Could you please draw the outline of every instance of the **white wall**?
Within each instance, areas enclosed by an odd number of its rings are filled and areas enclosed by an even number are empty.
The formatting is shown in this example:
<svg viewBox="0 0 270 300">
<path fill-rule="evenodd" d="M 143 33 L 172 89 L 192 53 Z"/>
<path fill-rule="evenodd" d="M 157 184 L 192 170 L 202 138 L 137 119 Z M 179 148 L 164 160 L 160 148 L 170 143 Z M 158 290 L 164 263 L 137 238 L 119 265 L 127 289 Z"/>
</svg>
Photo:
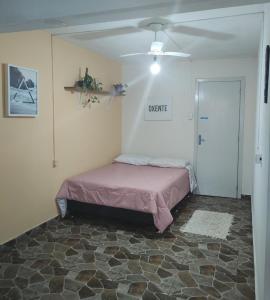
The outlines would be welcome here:
<svg viewBox="0 0 270 300">
<path fill-rule="evenodd" d="M 270 174 L 269 170 L 270 164 L 269 156 L 270 130 L 270 103 L 265 104 L 263 99 L 264 93 L 264 81 L 265 49 L 266 45 L 270 43 L 270 5 L 266 5 L 266 8 L 264 18 L 264 28 L 262 38 L 262 46 L 259 55 L 258 98 L 257 102 L 256 123 L 256 152 L 258 155 L 262 155 L 262 164 L 255 164 L 254 183 L 254 192 L 252 200 L 253 235 L 255 270 L 255 278 L 256 300 L 270 300 L 270 288 L 269 284 L 270 280 L 270 222 L 270 206 L 269 202 L 270 188 Z"/>
<path fill-rule="evenodd" d="M 195 85 L 196 79 L 203 78 L 238 77 L 245 77 L 246 81 L 244 133 L 242 183 L 242 194 L 252 194 L 254 150 L 254 139 L 256 96 L 257 66 L 257 59 L 253 58 L 241 59 L 232 59 L 186 62 L 173 61 L 162 63 L 162 70 L 160 74 L 154 77 L 149 73 L 147 65 L 123 65 L 123 81 L 129 84 L 128 95 L 123 102 L 122 127 L 122 151 L 129 153 L 139 153 L 160 156 L 180 157 L 193 161 L 194 149 L 194 120 L 189 120 L 190 114 L 194 113 L 195 93 Z M 156 96 L 173 97 L 173 121 L 144 121 L 144 104 L 148 97 Z"/>
</svg>

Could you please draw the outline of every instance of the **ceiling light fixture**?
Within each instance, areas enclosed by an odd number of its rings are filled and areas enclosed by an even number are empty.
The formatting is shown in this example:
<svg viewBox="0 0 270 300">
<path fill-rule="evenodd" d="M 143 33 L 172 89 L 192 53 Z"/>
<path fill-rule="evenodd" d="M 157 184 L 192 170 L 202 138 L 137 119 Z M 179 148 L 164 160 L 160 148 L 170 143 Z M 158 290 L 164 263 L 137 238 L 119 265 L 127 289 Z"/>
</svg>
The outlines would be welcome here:
<svg viewBox="0 0 270 300">
<path fill-rule="evenodd" d="M 150 69 L 151 73 L 154 75 L 156 75 L 160 73 L 161 67 L 159 63 L 157 62 L 157 58 L 155 55 L 154 60 L 155 61 L 151 64 Z"/>
</svg>

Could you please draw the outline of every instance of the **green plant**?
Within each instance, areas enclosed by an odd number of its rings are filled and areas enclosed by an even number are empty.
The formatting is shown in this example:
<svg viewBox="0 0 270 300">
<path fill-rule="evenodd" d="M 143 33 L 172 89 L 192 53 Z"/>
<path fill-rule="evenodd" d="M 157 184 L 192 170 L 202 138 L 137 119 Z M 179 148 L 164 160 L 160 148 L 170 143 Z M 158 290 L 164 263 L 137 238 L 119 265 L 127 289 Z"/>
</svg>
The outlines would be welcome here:
<svg viewBox="0 0 270 300">
<path fill-rule="evenodd" d="M 88 90 L 91 89 L 91 84 L 92 86 L 93 79 L 88 73 L 88 68 L 86 68 L 85 75 L 83 79 L 83 88 L 84 90 Z"/>
<path fill-rule="evenodd" d="M 100 103 L 100 101 L 97 96 L 94 95 L 93 97 L 93 95 L 91 96 L 86 100 L 83 102 L 83 107 L 85 107 L 89 105 L 90 107 L 92 103 Z"/>
<path fill-rule="evenodd" d="M 86 68 L 84 77 L 80 79 L 80 80 L 75 83 L 75 86 L 80 88 L 84 91 L 82 92 L 97 91 L 102 91 L 103 87 L 103 85 L 102 83 L 97 81 L 97 79 L 96 79 L 90 75 L 89 76 L 88 69 L 89 68 Z"/>
<path fill-rule="evenodd" d="M 103 87 L 103 84 L 93 77 L 88 73 L 88 68 L 86 68 L 84 77 L 80 78 L 75 84 L 75 88 L 76 87 L 80 88 L 81 92 L 81 99 L 83 99 L 82 103 L 83 107 L 89 106 L 90 108 L 92 103 L 100 103 L 100 101 L 96 95 L 92 95 L 92 93 L 90 92 L 97 91 L 102 91 Z"/>
</svg>

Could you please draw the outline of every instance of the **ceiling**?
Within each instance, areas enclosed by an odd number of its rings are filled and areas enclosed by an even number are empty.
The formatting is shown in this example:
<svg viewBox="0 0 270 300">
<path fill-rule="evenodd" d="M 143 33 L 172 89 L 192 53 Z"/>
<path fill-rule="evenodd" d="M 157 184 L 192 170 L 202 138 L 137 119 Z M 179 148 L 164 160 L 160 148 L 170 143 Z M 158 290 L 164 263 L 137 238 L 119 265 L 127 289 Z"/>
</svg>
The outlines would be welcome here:
<svg viewBox="0 0 270 300">
<path fill-rule="evenodd" d="M 234 17 L 218 18 L 187 22 L 183 23 L 183 13 L 191 13 L 235 6 L 264 3 L 270 0 L 162 0 L 71 0 L 55 0 L 50 2 L 42 0 L 0 0 L 0 32 L 11 32 L 25 30 L 46 29 L 76 44 L 117 60 L 121 54 L 137 52 L 149 52 L 150 45 L 154 38 L 153 32 L 137 28 L 143 20 L 153 17 L 162 16 L 177 27 L 167 29 L 170 38 L 162 32 L 158 33 L 158 40 L 165 43 L 164 51 L 181 51 L 190 53 L 192 59 L 210 59 L 242 56 L 256 56 L 258 48 L 260 35 L 261 15 L 257 14 L 243 15 Z M 124 62 L 142 62 L 148 59 L 140 56 L 120 59 Z"/>
<path fill-rule="evenodd" d="M 235 57 L 245 57 L 256 56 L 258 51 L 262 18 L 261 14 L 252 14 L 237 16 L 182 23 L 173 22 L 175 27 L 168 28 L 167 33 L 169 37 L 162 31 L 157 34 L 157 40 L 164 42 L 164 51 L 182 51 L 191 54 L 191 59 L 213 59 Z M 137 57 L 120 58 L 120 54 L 143 52 L 148 52 L 152 41 L 154 40 L 154 32 L 147 30 L 143 30 L 137 27 L 143 21 L 138 20 L 130 22 L 126 21 L 122 26 L 120 30 L 109 29 L 108 31 L 88 32 L 69 34 L 64 34 L 63 38 L 80 46 L 85 47 L 108 57 L 130 63 L 133 62 L 143 62 L 150 57 L 135 56 Z"/>
<path fill-rule="evenodd" d="M 0 0 L 0 32 L 9 32 L 27 30 L 54 28 L 62 26 L 70 26 L 99 23 L 121 20 L 128 20 L 136 18 L 147 18 L 157 16 L 166 16 L 177 13 L 183 13 L 245 5 L 269 2 L 269 0 L 135 0 L 56 0 L 46 1 L 42 0 Z"/>
</svg>

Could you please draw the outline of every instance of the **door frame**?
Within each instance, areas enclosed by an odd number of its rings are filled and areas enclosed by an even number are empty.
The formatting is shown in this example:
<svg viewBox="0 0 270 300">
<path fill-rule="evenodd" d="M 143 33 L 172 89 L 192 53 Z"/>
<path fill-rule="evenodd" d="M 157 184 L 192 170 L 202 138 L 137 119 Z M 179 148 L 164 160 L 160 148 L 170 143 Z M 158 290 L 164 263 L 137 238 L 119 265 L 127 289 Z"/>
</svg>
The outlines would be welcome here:
<svg viewBox="0 0 270 300">
<path fill-rule="evenodd" d="M 195 95 L 194 124 L 194 152 L 193 157 L 195 174 L 197 174 L 197 165 L 198 143 L 198 125 L 199 103 L 199 84 L 203 82 L 231 82 L 240 81 L 240 100 L 239 121 L 238 144 L 238 155 L 237 178 L 237 198 L 241 198 L 242 190 L 242 179 L 243 171 L 242 173 L 243 161 L 243 149 L 244 129 L 245 95 L 245 89 L 246 81 L 245 77 L 217 77 L 213 78 L 208 78 L 196 79 Z"/>
</svg>

